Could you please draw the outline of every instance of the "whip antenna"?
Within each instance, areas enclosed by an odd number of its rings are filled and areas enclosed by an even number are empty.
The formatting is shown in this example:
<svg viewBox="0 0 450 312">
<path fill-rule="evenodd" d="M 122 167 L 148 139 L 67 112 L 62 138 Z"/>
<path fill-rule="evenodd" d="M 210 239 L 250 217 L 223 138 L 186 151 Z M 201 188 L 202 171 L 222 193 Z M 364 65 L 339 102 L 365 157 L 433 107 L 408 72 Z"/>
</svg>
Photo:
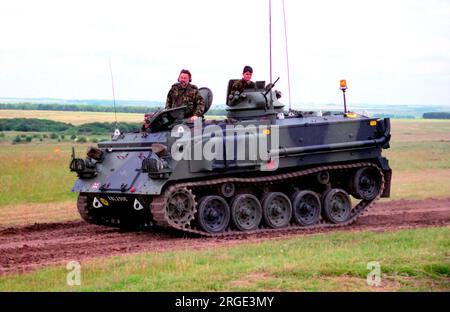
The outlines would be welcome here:
<svg viewBox="0 0 450 312">
<path fill-rule="evenodd" d="M 287 30 L 286 22 L 285 7 L 285 2 L 284 0 L 282 1 L 283 7 L 283 14 L 284 22 L 285 42 L 286 57 L 287 73 L 288 88 L 289 106 L 289 111 L 291 111 L 291 100 L 290 81 L 290 71 L 289 60 L 288 49 Z"/>
<path fill-rule="evenodd" d="M 272 83 L 272 33 L 271 16 L 272 11 L 271 8 L 271 0 L 269 0 L 269 48 L 270 66 L 270 83 Z"/>
<path fill-rule="evenodd" d="M 111 79 L 112 90 L 113 98 L 113 102 L 115 118 L 115 124 L 116 132 L 118 127 L 117 124 L 117 119 L 116 104 L 115 97 L 114 84 L 112 68 L 111 63 L 111 59 L 109 59 L 109 64 Z"/>
</svg>

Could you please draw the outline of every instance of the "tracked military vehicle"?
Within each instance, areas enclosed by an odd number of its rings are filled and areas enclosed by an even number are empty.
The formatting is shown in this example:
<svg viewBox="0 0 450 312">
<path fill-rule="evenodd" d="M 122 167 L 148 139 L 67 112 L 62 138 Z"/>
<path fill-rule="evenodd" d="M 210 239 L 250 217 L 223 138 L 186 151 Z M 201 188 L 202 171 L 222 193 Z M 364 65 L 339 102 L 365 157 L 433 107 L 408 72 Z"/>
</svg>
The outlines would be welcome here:
<svg viewBox="0 0 450 312">
<path fill-rule="evenodd" d="M 257 82 L 254 88 L 227 97 L 227 119 L 220 120 L 185 119 L 185 107 L 159 111 L 151 117 L 147 126 L 133 133 L 115 132 L 111 139 L 88 149 L 87 158 L 73 158 L 69 168 L 79 176 L 72 190 L 79 193 L 77 204 L 81 217 L 89 223 L 126 228 L 156 227 L 209 236 L 217 236 L 278 231 L 293 231 L 326 227 L 344 226 L 354 222 L 377 198 L 390 196 L 391 170 L 387 160 L 382 154 L 383 149 L 389 148 L 390 132 L 390 120 L 369 117 L 347 112 L 323 115 L 312 112 L 285 110 L 272 84 L 267 88 L 264 82 Z M 212 101 L 212 92 L 202 87 L 201 92 L 209 109 Z M 228 95 L 233 80 L 228 85 Z"/>
</svg>

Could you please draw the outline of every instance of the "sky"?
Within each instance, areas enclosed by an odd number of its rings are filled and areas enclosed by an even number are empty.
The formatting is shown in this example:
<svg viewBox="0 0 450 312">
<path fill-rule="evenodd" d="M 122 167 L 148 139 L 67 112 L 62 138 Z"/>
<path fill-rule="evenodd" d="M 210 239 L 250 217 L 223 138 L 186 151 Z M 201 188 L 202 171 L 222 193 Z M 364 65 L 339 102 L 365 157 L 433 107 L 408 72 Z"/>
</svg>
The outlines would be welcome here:
<svg viewBox="0 0 450 312">
<path fill-rule="evenodd" d="M 243 66 L 250 65 L 254 69 L 253 80 L 270 81 L 269 30 L 269 0 L 183 0 L 151 1 L 42 0 L 36 1 L 17 0 L 0 2 L 0 98 L 112 99 L 110 63 L 113 71 L 115 98 L 121 100 L 165 101 L 169 88 L 176 80 L 181 69 L 185 68 L 191 71 L 194 84 L 200 87 L 209 87 L 214 95 L 214 103 L 224 104 L 228 79 L 241 78 Z M 288 54 L 286 48 L 282 0 L 272 0 L 272 64 L 273 80 L 280 77 L 277 87 L 283 94 L 282 100 L 287 105 L 290 97 L 293 108 L 343 102 L 338 80 L 347 79 L 347 102 L 362 105 L 438 105 L 450 107 L 450 0 L 380 0 L 374 1 L 346 0 L 284 0 Z M 287 68 L 287 54 L 289 60 L 289 77 Z"/>
</svg>

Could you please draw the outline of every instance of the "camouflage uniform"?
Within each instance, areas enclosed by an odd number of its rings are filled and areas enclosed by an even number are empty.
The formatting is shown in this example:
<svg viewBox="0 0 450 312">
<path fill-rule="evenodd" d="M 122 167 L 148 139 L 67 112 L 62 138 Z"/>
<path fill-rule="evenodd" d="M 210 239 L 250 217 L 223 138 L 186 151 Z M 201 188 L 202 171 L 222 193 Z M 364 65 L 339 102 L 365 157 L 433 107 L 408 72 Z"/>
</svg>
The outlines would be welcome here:
<svg viewBox="0 0 450 312">
<path fill-rule="evenodd" d="M 179 107 L 185 105 L 187 106 L 187 112 L 185 117 L 189 117 L 194 115 L 199 117 L 203 116 L 205 108 L 205 104 L 203 99 L 199 92 L 197 86 L 189 84 L 185 87 L 182 86 L 181 83 L 174 83 L 167 95 L 166 109 Z"/>
<path fill-rule="evenodd" d="M 231 93 L 232 95 L 235 91 L 239 91 L 240 93 L 244 92 L 244 89 L 251 88 L 255 88 L 255 83 L 251 81 L 248 82 L 243 79 L 242 79 L 235 81 L 231 88 Z"/>
</svg>

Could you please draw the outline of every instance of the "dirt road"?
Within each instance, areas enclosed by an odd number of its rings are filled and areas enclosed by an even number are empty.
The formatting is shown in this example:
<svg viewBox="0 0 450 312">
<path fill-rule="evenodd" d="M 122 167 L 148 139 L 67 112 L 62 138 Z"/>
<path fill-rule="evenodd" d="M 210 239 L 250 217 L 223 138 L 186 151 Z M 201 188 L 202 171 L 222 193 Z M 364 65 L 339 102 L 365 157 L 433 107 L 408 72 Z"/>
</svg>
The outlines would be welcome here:
<svg viewBox="0 0 450 312">
<path fill-rule="evenodd" d="M 91 225 L 81 221 L 74 221 L 62 223 L 38 224 L 30 226 L 16 227 L 0 229 L 0 274 L 28 271 L 56 263 L 64 264 L 72 260 L 80 261 L 92 257 L 117 255 L 144 252 L 161 252 L 186 249 L 193 250 L 219 246 L 224 247 L 244 243 L 252 243 L 265 240 L 311 234 L 311 231 L 302 231 L 286 234 L 279 233 L 268 235 L 253 235 L 241 237 L 217 238 L 203 238 L 183 237 L 179 234 L 173 233 L 149 232 L 125 232 L 117 229 Z M 445 199 L 432 199 L 421 201 L 409 201 L 403 200 L 378 203 L 374 206 L 353 225 L 340 229 L 323 229 L 312 233 L 335 231 L 359 231 L 368 230 L 381 231 L 422 227 L 450 225 L 450 198 Z"/>
</svg>

